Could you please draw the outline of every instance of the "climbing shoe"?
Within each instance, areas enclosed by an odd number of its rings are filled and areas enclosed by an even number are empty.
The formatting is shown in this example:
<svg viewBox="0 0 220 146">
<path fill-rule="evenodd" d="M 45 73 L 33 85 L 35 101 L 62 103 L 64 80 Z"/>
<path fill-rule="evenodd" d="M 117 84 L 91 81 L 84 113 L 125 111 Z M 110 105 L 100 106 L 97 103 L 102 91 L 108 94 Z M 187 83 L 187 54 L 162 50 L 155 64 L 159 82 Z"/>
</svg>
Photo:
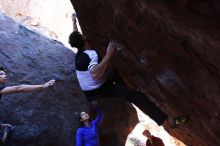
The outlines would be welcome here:
<svg viewBox="0 0 220 146">
<path fill-rule="evenodd" d="M 174 117 L 173 120 L 173 126 L 172 124 L 171 128 L 176 128 L 187 122 L 189 119 L 189 117 L 187 116 L 180 116 L 178 117 Z"/>
</svg>

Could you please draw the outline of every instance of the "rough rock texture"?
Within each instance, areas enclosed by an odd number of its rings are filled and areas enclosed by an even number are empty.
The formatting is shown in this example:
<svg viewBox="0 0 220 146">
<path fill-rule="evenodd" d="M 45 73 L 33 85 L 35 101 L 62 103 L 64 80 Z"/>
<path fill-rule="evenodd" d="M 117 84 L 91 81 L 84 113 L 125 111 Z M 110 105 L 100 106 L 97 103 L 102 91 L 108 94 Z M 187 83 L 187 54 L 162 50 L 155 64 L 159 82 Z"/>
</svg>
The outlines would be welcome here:
<svg viewBox="0 0 220 146">
<path fill-rule="evenodd" d="M 77 14 L 83 32 L 96 48 L 104 54 L 107 43 L 110 39 L 116 40 L 119 44 L 121 49 L 116 57 L 117 67 L 124 79 L 130 87 L 142 90 L 147 94 L 152 96 L 152 100 L 156 101 L 169 115 L 177 115 L 181 113 L 190 115 L 190 120 L 188 124 L 176 130 L 168 129 L 169 133 L 181 140 L 186 144 L 192 146 L 205 146 L 209 145 L 216 146 L 220 145 L 220 123 L 220 102 L 219 98 L 220 92 L 220 80 L 219 76 L 220 64 L 220 28 L 220 4 L 218 0 L 182 0 L 178 1 L 172 0 L 119 0 L 115 1 L 107 0 L 71 0 Z"/>
<path fill-rule="evenodd" d="M 88 110 L 88 104 L 79 88 L 75 74 L 74 59 L 74 53 L 70 50 L 66 48 L 60 43 L 56 41 L 48 39 L 43 36 L 24 27 L 16 23 L 10 18 L 0 13 L 0 65 L 5 67 L 8 78 L 8 85 L 29 84 L 40 84 L 54 78 L 57 80 L 55 87 L 39 92 L 23 94 L 4 95 L 0 103 L 0 119 L 1 121 L 15 125 L 16 129 L 9 141 L 4 144 L 0 143 L 0 145 L 7 146 L 73 146 L 75 142 L 76 129 L 78 125 L 79 112 Z M 135 116 L 135 110 L 127 103 L 120 101 L 117 102 L 109 100 L 101 103 L 106 114 L 105 119 L 100 132 L 101 138 L 104 142 L 108 140 L 113 142 L 105 145 L 107 146 L 120 146 L 120 143 L 125 142 L 127 133 L 131 131 L 137 122 L 137 116 Z"/>
<path fill-rule="evenodd" d="M 40 84 L 54 78 L 57 80 L 56 86 L 50 89 L 47 89 L 39 93 L 18 94 L 3 96 L 0 106 L 0 119 L 5 122 L 10 123 L 16 126 L 16 130 L 12 136 L 12 141 L 10 141 L 5 145 L 9 145 L 13 142 L 16 146 L 35 145 L 39 146 L 43 145 L 48 146 L 70 145 L 74 140 L 73 135 L 77 125 L 78 112 L 83 109 L 85 109 L 85 101 L 84 103 L 84 107 L 79 104 L 80 100 L 83 103 L 82 95 L 78 88 L 76 78 L 74 72 L 74 67 L 73 63 L 74 59 L 74 53 L 66 48 L 60 43 L 56 41 L 50 40 L 16 23 L 9 18 L 0 13 L 0 64 L 5 67 L 9 79 L 7 85 L 28 84 Z"/>
</svg>

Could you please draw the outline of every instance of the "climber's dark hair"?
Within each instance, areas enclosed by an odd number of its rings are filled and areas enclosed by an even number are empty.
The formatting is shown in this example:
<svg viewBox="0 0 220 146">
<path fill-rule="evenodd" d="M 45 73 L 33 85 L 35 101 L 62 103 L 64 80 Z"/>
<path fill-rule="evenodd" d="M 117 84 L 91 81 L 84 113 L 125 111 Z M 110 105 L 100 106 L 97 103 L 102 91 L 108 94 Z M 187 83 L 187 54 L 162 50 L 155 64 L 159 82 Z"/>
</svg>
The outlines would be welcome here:
<svg viewBox="0 0 220 146">
<path fill-rule="evenodd" d="M 0 71 L 4 71 L 4 67 L 0 66 Z"/>
<path fill-rule="evenodd" d="M 71 47 L 75 47 L 79 50 L 82 50 L 85 45 L 85 39 L 83 35 L 77 31 L 75 31 L 71 33 L 69 37 L 69 45 L 70 43 Z"/>
</svg>

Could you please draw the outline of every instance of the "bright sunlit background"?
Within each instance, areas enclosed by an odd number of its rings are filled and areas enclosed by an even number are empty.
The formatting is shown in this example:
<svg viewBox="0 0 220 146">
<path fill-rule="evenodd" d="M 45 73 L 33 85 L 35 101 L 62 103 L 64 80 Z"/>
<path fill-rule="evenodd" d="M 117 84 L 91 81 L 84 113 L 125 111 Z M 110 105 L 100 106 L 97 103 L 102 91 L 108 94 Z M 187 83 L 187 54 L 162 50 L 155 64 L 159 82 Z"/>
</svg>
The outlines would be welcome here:
<svg viewBox="0 0 220 146">
<path fill-rule="evenodd" d="M 76 50 L 71 48 L 68 43 L 68 37 L 69 35 L 73 30 L 71 15 L 75 12 L 71 3 L 70 0 L 0 0 L 0 10 L 4 12 L 7 15 L 11 17 L 19 23 L 23 24 L 24 25 L 30 29 L 34 30 L 52 39 L 57 40 L 61 42 L 67 47 L 73 50 L 73 51 L 77 51 Z M 79 29 L 81 31 L 80 26 Z"/>
<path fill-rule="evenodd" d="M 145 129 L 149 130 L 151 134 L 162 139 L 165 145 L 166 146 L 184 146 L 186 145 L 177 139 L 171 136 L 166 132 L 162 126 L 158 126 L 151 118 L 146 115 L 134 105 L 133 105 L 137 111 L 139 120 L 139 122 L 133 130 L 128 136 L 126 143 L 126 146 L 146 146 L 146 141 L 147 139 L 142 133 L 144 130 Z"/>
</svg>

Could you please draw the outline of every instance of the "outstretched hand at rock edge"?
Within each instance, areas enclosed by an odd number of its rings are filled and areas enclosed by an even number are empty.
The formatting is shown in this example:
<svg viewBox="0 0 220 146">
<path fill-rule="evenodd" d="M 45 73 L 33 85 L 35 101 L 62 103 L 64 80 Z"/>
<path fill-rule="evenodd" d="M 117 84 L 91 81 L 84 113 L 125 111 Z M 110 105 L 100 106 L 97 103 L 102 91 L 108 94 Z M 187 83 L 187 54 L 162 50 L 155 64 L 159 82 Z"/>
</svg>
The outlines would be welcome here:
<svg viewBox="0 0 220 146">
<path fill-rule="evenodd" d="M 53 79 L 43 84 L 43 88 L 47 88 L 54 85 L 55 84 L 55 80 Z"/>
<path fill-rule="evenodd" d="M 72 20 L 75 24 L 77 22 L 77 18 L 76 20 L 77 16 L 76 13 L 73 13 L 72 16 Z"/>
</svg>

